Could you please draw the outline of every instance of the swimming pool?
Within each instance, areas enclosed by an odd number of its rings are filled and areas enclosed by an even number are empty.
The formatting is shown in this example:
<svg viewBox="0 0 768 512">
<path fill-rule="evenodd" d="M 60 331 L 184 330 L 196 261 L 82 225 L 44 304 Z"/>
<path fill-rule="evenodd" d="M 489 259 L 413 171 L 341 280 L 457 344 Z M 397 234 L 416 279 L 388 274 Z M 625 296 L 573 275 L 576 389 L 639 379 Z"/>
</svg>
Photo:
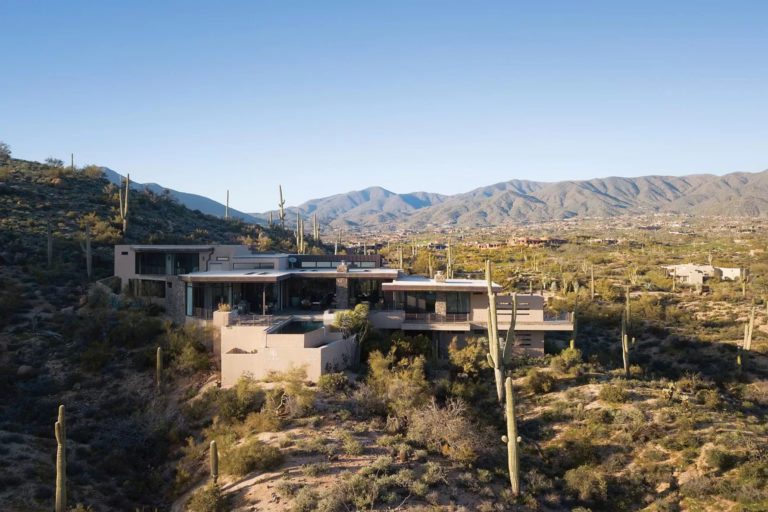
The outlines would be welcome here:
<svg viewBox="0 0 768 512">
<path fill-rule="evenodd" d="M 320 328 L 324 325 L 322 321 L 310 321 L 292 320 L 271 331 L 272 334 L 303 334 Z"/>
</svg>

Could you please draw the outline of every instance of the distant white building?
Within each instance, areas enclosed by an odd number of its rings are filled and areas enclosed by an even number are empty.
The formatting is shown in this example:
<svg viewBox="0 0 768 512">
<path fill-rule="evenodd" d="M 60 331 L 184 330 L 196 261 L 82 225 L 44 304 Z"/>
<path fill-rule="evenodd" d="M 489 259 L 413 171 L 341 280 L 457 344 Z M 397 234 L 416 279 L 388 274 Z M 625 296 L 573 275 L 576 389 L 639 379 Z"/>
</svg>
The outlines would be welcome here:
<svg viewBox="0 0 768 512">
<path fill-rule="evenodd" d="M 744 269 L 739 268 L 719 267 L 708 265 L 687 264 L 669 265 L 661 266 L 666 270 L 667 275 L 674 276 L 676 280 L 680 283 L 694 286 L 703 285 L 705 281 L 714 278 L 725 280 L 739 280 L 744 274 Z"/>
</svg>

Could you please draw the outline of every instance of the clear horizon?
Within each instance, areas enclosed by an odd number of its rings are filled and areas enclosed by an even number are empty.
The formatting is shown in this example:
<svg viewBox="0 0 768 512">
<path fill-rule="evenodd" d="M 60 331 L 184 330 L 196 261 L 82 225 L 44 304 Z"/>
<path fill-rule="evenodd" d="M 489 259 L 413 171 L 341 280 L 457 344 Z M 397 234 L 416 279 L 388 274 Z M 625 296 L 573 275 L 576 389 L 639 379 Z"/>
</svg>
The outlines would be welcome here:
<svg viewBox="0 0 768 512">
<path fill-rule="evenodd" d="M 228 188 L 232 207 L 249 213 L 275 209 L 278 183 L 283 185 L 288 205 L 295 206 L 307 200 L 377 186 L 401 193 L 420 191 L 453 194 L 512 179 L 558 181 L 620 176 L 714 174 L 765 171 L 768 109 L 768 33 L 764 29 L 768 4 L 755 1 L 621 4 L 607 1 L 530 3 L 396 2 L 373 4 L 350 2 L 230 2 L 225 5 L 191 2 L 113 4 L 76 1 L 67 3 L 10 1 L 0 5 L 0 43 L 7 50 L 0 75 L 0 139 L 11 146 L 15 157 L 43 161 L 48 156 L 109 167 L 139 182 L 150 182 L 224 202 Z"/>
</svg>

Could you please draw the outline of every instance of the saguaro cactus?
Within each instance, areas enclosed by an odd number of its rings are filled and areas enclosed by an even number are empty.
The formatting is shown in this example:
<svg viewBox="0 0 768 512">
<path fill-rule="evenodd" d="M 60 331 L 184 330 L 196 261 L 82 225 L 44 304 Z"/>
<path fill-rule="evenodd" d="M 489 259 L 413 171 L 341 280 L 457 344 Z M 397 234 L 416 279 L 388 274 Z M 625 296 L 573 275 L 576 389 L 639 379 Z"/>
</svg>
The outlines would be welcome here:
<svg viewBox="0 0 768 512">
<path fill-rule="evenodd" d="M 215 440 L 210 442 L 210 465 L 211 477 L 214 484 L 217 484 L 219 474 L 218 467 L 218 455 L 217 444 Z"/>
<path fill-rule="evenodd" d="M 57 443 L 56 464 L 56 479 L 55 502 L 55 512 L 65 512 L 67 501 L 66 488 L 67 484 L 66 473 L 66 433 L 65 410 L 64 405 L 60 405 L 58 411 L 58 419 L 55 425 L 55 435 Z"/>
<path fill-rule="evenodd" d="M 83 252 L 86 259 L 86 272 L 89 279 L 92 277 L 92 252 L 91 245 L 90 224 L 86 221 L 84 226 L 85 232 L 84 240 L 80 242 L 81 249 Z"/>
<path fill-rule="evenodd" d="M 125 188 L 124 193 L 122 188 L 119 189 L 119 214 L 122 221 L 122 227 L 123 235 L 125 235 L 127 229 L 128 221 L 129 200 L 130 180 L 130 174 L 127 174 L 125 180 Z"/>
<path fill-rule="evenodd" d="M 158 345 L 156 352 L 156 388 L 159 392 L 162 386 L 163 366 L 163 353 L 162 348 Z"/>
<path fill-rule="evenodd" d="M 630 287 L 628 284 L 625 288 L 625 313 L 627 324 L 629 324 L 631 320 L 631 316 L 630 293 Z"/>
<path fill-rule="evenodd" d="M 496 298 L 493 288 L 491 273 L 491 264 L 490 260 L 486 260 L 486 277 L 489 303 L 488 314 L 488 332 L 489 352 L 486 357 L 490 367 L 494 369 L 494 375 L 496 384 L 498 401 L 502 402 L 504 398 L 504 387 L 503 380 L 504 366 L 510 362 L 511 358 L 511 349 L 514 342 L 514 329 L 516 317 L 516 305 L 513 305 L 513 310 L 510 327 L 507 334 L 507 341 L 502 348 L 499 337 L 496 302 Z M 513 304 L 515 300 L 513 297 Z"/>
<path fill-rule="evenodd" d="M 572 313 L 573 323 L 573 328 L 572 335 L 569 342 L 569 345 L 571 349 L 575 349 L 575 343 L 577 335 L 577 319 L 576 312 L 575 309 Z"/>
<path fill-rule="evenodd" d="M 297 251 L 299 254 L 303 254 L 305 245 L 304 242 L 304 227 L 303 220 L 299 212 L 297 210 L 297 217 L 296 240 Z"/>
<path fill-rule="evenodd" d="M 755 312 L 755 307 L 753 306 L 750 312 L 749 320 L 745 325 L 743 342 L 737 353 L 737 363 L 739 372 L 741 372 L 743 367 L 747 362 L 748 354 L 751 349 L 753 335 Z"/>
<path fill-rule="evenodd" d="M 446 274 L 447 278 L 452 279 L 453 277 L 453 266 L 452 247 L 450 243 L 448 243 L 447 248 L 447 255 Z"/>
<path fill-rule="evenodd" d="M 622 315 L 621 329 L 621 333 L 622 355 L 625 377 L 625 378 L 629 378 L 630 373 L 629 370 L 630 361 L 629 356 L 629 337 L 626 331 L 627 327 L 626 318 Z"/>
<path fill-rule="evenodd" d="M 52 225 L 49 219 L 46 225 L 47 249 L 47 265 L 50 269 L 53 265 L 53 236 Z"/>
<path fill-rule="evenodd" d="M 518 451 L 520 439 L 518 436 L 514 408 L 514 401 L 512 381 L 512 377 L 507 377 L 505 381 L 505 394 L 506 398 L 505 405 L 505 412 L 507 428 L 507 434 L 502 437 L 502 441 L 507 445 L 508 457 L 508 466 L 510 479 L 511 489 L 514 496 L 518 496 L 520 492 L 519 467 L 519 455 Z"/>
<path fill-rule="evenodd" d="M 320 244 L 320 229 L 316 213 L 314 213 L 313 216 L 313 237 L 314 239 L 316 244 Z"/>
<path fill-rule="evenodd" d="M 281 223 L 281 226 L 284 230 L 285 226 L 285 220 L 286 216 L 284 206 L 285 202 L 282 191 L 282 187 L 283 186 L 279 185 L 279 201 L 278 205 L 279 209 L 278 215 Z"/>
</svg>

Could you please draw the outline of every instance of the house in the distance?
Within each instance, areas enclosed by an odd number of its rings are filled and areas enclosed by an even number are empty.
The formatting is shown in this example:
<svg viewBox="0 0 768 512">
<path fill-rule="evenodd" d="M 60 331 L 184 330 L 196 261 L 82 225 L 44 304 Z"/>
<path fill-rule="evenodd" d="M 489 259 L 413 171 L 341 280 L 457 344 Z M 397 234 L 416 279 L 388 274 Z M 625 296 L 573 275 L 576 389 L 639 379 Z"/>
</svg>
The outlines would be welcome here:
<svg viewBox="0 0 768 512">
<path fill-rule="evenodd" d="M 469 279 L 447 279 L 439 273 L 433 278 L 406 275 L 402 270 L 386 267 L 381 255 L 310 255 L 254 252 L 245 246 L 233 245 L 117 245 L 115 249 L 115 272 L 125 291 L 163 305 L 168 315 L 178 323 L 201 322 L 212 324 L 221 330 L 220 345 L 223 386 L 232 385 L 241 374 L 250 373 L 258 377 L 294 366 L 305 366 L 310 379 L 316 380 L 322 373 L 339 370 L 351 362 L 355 352 L 354 340 L 346 339 L 331 327 L 336 313 L 362 303 L 369 306 L 369 319 L 376 328 L 386 331 L 402 330 L 411 335 L 422 334 L 432 339 L 440 357 L 447 357 L 447 347 L 454 338 L 460 342 L 470 336 L 486 336 L 489 302 L 486 281 Z M 518 350 L 543 356 L 545 332 L 573 331 L 571 313 L 548 315 L 542 295 L 516 295 L 517 309 L 515 329 Z M 511 325 L 512 297 L 497 295 L 499 329 L 503 337 Z M 500 293 L 502 287 L 493 283 L 493 292 Z"/>
<path fill-rule="evenodd" d="M 668 276 L 671 276 L 680 283 L 692 286 L 701 286 L 707 281 L 713 278 L 724 280 L 739 280 L 745 275 L 745 269 L 738 268 L 720 267 L 709 265 L 701 265 L 686 263 L 687 264 L 667 265 L 662 266 L 665 270 Z"/>
</svg>

